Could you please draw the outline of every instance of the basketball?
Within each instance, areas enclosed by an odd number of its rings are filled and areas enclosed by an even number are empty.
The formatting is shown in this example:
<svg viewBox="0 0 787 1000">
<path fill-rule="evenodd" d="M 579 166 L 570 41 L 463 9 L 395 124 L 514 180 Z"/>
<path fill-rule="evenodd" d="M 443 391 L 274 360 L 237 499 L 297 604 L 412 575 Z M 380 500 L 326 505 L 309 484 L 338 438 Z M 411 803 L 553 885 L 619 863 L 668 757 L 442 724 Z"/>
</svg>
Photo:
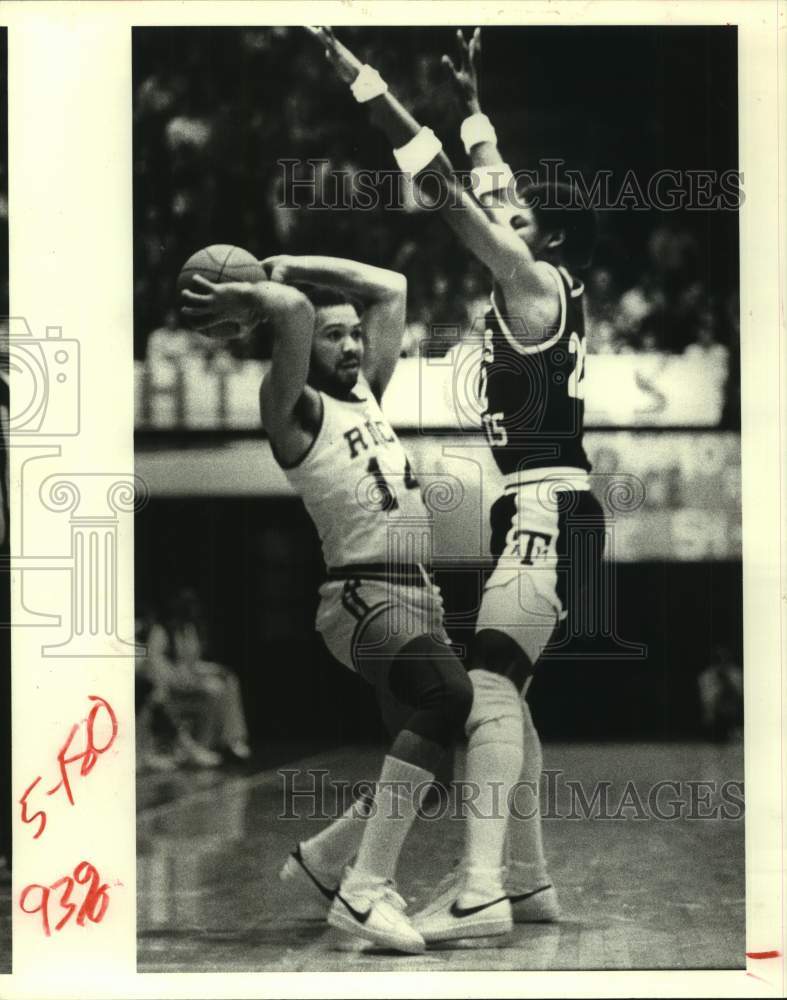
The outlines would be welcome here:
<svg viewBox="0 0 787 1000">
<path fill-rule="evenodd" d="M 188 258 L 180 271 L 177 281 L 177 294 L 186 289 L 196 292 L 202 291 L 191 279 L 198 274 L 214 283 L 237 282 L 255 282 L 267 280 L 266 272 L 255 256 L 243 248 L 234 245 L 218 244 L 201 249 Z M 221 339 L 228 339 L 238 335 L 240 331 L 237 323 L 230 321 L 218 323 L 200 331 L 208 336 Z"/>
</svg>

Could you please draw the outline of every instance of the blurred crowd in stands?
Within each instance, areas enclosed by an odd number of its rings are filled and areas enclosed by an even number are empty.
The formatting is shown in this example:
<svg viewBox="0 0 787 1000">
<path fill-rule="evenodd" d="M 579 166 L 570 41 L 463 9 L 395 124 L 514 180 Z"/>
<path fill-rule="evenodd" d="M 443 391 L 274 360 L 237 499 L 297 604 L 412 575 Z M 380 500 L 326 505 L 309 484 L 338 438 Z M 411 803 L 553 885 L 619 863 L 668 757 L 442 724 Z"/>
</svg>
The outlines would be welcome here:
<svg viewBox="0 0 787 1000">
<path fill-rule="evenodd" d="M 340 85 L 324 70 L 320 54 L 298 28 L 192 30 L 185 46 L 182 32 L 158 30 L 135 44 L 134 118 L 135 220 L 135 356 L 143 358 L 151 331 L 171 338 L 172 348 L 215 353 L 215 346 L 180 330 L 173 289 L 179 267 L 198 247 L 220 242 L 240 244 L 260 255 L 315 252 L 353 257 L 402 271 L 409 280 L 409 315 L 403 354 L 411 355 L 436 326 L 447 350 L 488 307 L 489 281 L 483 270 L 460 247 L 443 222 L 409 202 L 397 210 L 381 206 L 320 211 L 284 205 L 298 200 L 286 186 L 280 159 L 298 160 L 294 176 L 313 179 L 315 189 L 330 200 L 336 174 L 355 175 L 361 169 L 392 170 L 391 154 Z M 727 372 L 738 353 L 737 241 L 729 225 L 730 247 L 723 249 L 695 213 L 601 212 L 601 238 L 594 267 L 585 275 L 590 352 L 600 353 L 649 352 L 692 353 Z M 376 65 L 412 112 L 437 129 L 455 163 L 467 166 L 456 136 L 460 119 L 439 65 L 440 47 L 447 41 L 430 29 L 388 29 L 390 44 L 382 44 L 379 31 L 345 28 L 342 35 L 362 59 Z M 499 117 L 491 103 L 488 108 L 491 119 L 508 123 L 508 146 L 516 145 L 518 108 L 503 108 Z M 501 100 L 503 73 L 489 68 L 481 90 Z M 532 163 L 533 149 L 503 149 L 514 168 Z M 555 115 L 528 107 L 529 132 L 537 138 L 539 122 Z M 268 344 L 234 346 L 233 353 L 265 357 Z M 576 131 L 571 125 L 580 110 L 573 106 L 566 111 L 567 146 Z M 713 262 L 721 253 L 735 259 L 726 269 Z M 655 124 L 664 111 L 655 98 L 651 110 Z M 405 49 L 390 33 L 408 30 Z"/>
<path fill-rule="evenodd" d="M 242 763 L 250 758 L 251 753 L 239 679 L 231 669 L 206 658 L 211 644 L 200 599 L 191 587 L 182 587 L 172 597 L 167 606 L 158 614 L 139 605 L 136 624 L 136 638 L 146 653 L 136 661 L 135 689 L 138 766 L 140 770 L 170 771 L 181 766 L 212 768 L 228 763 Z"/>
</svg>

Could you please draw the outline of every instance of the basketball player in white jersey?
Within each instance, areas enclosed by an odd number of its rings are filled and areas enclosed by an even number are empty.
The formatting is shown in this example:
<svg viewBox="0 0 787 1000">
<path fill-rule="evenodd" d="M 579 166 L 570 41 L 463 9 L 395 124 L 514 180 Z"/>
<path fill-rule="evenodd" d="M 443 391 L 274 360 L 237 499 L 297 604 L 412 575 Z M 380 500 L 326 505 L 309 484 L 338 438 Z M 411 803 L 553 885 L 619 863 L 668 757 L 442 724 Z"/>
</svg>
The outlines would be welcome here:
<svg viewBox="0 0 787 1000">
<path fill-rule="evenodd" d="M 373 685 L 381 702 L 401 704 L 406 714 L 384 762 L 373 801 L 358 801 L 336 824 L 297 847 L 282 874 L 287 880 L 308 879 L 331 903 L 327 922 L 343 931 L 382 946 L 415 953 L 425 950 L 425 941 L 406 916 L 404 902 L 393 888 L 400 850 L 444 752 L 461 735 L 472 702 L 472 688 L 463 666 L 453 653 L 442 623 L 442 599 L 429 576 L 428 549 L 421 544 L 430 519 L 406 454 L 378 405 L 400 354 L 406 312 L 406 281 L 400 274 L 351 261 L 321 257 L 276 257 L 264 262 L 271 281 L 217 284 L 198 278 L 199 292 L 184 291 L 184 313 L 198 329 L 232 319 L 247 333 L 263 320 L 273 337 L 272 363 L 260 390 L 261 414 L 275 457 L 303 501 L 318 530 L 328 571 L 316 624 L 333 656 Z M 337 886 L 342 865 L 356 857 Z"/>
<path fill-rule="evenodd" d="M 565 570 L 573 565 L 568 557 L 566 514 L 593 522 L 593 545 L 603 547 L 603 513 L 589 490 L 589 465 L 582 446 L 585 339 L 581 304 L 582 286 L 566 269 L 586 262 L 596 233 L 593 212 L 554 208 L 558 191 L 541 188 L 515 189 L 510 169 L 501 163 L 477 160 L 474 196 L 464 190 L 433 131 L 421 127 L 392 95 L 376 70 L 361 63 L 327 28 L 309 29 L 319 40 L 331 65 L 391 142 L 398 167 L 414 179 L 464 245 L 489 269 L 494 284 L 492 307 L 487 315 L 480 378 L 484 428 L 506 487 L 492 510 L 492 550 L 497 565 L 486 582 L 468 663 L 474 693 L 473 706 L 465 727 L 468 738 L 464 778 L 482 791 L 475 810 L 467 814 L 465 854 L 448 887 L 414 919 L 427 942 L 504 934 L 511 930 L 516 905 L 523 920 L 540 919 L 532 904 L 551 920 L 558 911 L 543 861 L 538 820 L 526 829 L 525 863 L 506 874 L 502 863 L 509 811 L 493 809 L 496 794 L 505 805 L 521 779 L 526 753 L 530 758 L 523 773 L 537 784 L 541 749 L 521 697 L 552 633 L 567 611 Z M 492 127 L 479 116 L 462 128 L 467 150 L 491 140 Z M 486 211 L 476 198 L 503 187 L 507 195 Z"/>
</svg>

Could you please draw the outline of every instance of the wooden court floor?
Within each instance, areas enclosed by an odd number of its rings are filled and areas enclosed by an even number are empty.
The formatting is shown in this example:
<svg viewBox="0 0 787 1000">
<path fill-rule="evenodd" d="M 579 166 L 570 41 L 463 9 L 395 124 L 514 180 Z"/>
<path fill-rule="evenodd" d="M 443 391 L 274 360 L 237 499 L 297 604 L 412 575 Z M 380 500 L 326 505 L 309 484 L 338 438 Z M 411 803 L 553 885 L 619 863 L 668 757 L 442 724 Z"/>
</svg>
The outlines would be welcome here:
<svg viewBox="0 0 787 1000">
<path fill-rule="evenodd" d="M 277 819 L 286 807 L 282 778 L 275 770 L 239 777 L 212 773 L 181 776 L 175 793 L 152 794 L 149 777 L 138 817 L 138 971 L 277 971 L 550 970 L 744 968 L 744 821 L 739 799 L 743 778 L 742 747 L 698 744 L 569 745 L 545 746 L 545 768 L 552 784 L 544 798 L 546 842 L 551 874 L 559 892 L 564 919 L 555 925 L 520 925 L 496 947 L 431 950 L 422 956 L 335 950 L 335 938 L 310 899 L 295 899 L 284 891 L 276 873 L 295 842 L 324 824 L 305 817 L 309 804 L 288 801 L 297 818 Z M 400 890 L 410 903 L 418 905 L 459 854 L 462 823 L 444 815 L 439 820 L 418 820 L 405 847 L 399 870 Z M 328 768 L 335 777 L 356 780 L 375 774 L 382 750 L 354 748 L 311 757 L 284 766 L 302 769 Z M 599 782 L 606 783 L 607 806 L 592 807 L 592 792 Z M 581 787 L 591 807 L 584 812 L 571 788 Z"/>
</svg>

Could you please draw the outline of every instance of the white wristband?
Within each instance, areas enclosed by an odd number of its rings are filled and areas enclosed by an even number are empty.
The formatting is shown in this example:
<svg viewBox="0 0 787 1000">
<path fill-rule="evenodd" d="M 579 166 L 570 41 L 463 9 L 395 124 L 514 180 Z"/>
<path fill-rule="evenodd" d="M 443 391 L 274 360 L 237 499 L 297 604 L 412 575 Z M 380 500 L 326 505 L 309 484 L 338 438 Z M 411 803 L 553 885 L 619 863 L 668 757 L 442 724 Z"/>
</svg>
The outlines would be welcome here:
<svg viewBox="0 0 787 1000">
<path fill-rule="evenodd" d="M 358 103 L 365 103 L 387 92 L 388 88 L 378 71 L 369 65 L 364 63 L 355 80 L 350 85 L 351 92 Z"/>
<path fill-rule="evenodd" d="M 472 190 L 476 197 L 480 198 L 484 195 L 506 189 L 515 178 L 509 164 L 500 163 L 477 166 L 471 170 Z"/>
<path fill-rule="evenodd" d="M 462 122 L 460 129 L 460 136 L 468 156 L 473 146 L 483 142 L 490 142 L 496 145 L 497 139 L 496 132 L 489 119 L 485 114 L 479 112 L 468 117 Z"/>
<path fill-rule="evenodd" d="M 424 126 L 409 142 L 393 151 L 399 169 L 404 173 L 414 175 L 424 169 L 441 151 L 443 147 L 441 142 L 430 128 Z"/>
</svg>

